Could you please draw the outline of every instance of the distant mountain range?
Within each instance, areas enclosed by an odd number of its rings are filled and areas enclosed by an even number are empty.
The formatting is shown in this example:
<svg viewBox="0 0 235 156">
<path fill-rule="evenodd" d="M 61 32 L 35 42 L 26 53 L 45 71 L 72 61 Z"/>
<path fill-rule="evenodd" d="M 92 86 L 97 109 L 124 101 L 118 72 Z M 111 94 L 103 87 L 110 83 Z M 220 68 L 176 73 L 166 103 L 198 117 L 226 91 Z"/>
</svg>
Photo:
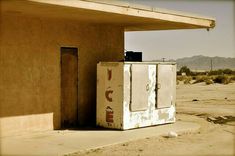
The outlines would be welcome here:
<svg viewBox="0 0 235 156">
<path fill-rule="evenodd" d="M 181 58 L 174 60 L 167 60 L 165 61 L 175 62 L 177 63 L 177 67 L 178 71 L 182 66 L 186 66 L 191 69 L 189 70 L 198 71 L 208 71 L 211 69 L 211 65 L 212 63 L 212 68 L 213 70 L 222 69 L 226 69 L 226 68 L 230 69 L 235 70 L 235 58 L 231 58 L 219 57 L 211 57 L 200 55 L 196 55 L 198 56 L 187 57 Z M 159 61 L 163 61 L 161 60 L 156 60 Z"/>
<path fill-rule="evenodd" d="M 197 56 L 195 56 L 182 58 L 175 60 L 170 60 L 177 62 L 177 67 L 179 70 L 182 66 L 186 66 L 192 70 L 209 70 L 211 69 L 211 65 L 212 63 L 212 68 L 213 70 L 220 69 L 225 69 L 227 68 L 235 70 L 235 58 L 216 57 L 211 57 L 199 55 Z"/>
</svg>

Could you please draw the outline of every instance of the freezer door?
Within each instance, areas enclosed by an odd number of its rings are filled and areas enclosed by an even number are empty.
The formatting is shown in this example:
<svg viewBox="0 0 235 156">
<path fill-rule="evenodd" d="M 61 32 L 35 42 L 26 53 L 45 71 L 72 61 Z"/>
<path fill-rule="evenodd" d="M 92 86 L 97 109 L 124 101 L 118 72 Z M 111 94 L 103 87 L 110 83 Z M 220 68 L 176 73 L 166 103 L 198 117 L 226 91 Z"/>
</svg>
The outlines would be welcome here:
<svg viewBox="0 0 235 156">
<path fill-rule="evenodd" d="M 130 110 L 133 111 L 142 111 L 147 109 L 148 105 L 148 96 L 149 84 L 148 69 L 148 65 L 138 64 L 132 64 L 131 67 L 131 88 L 130 86 L 131 92 L 130 90 L 131 97 L 130 95 L 131 99 Z"/>
<path fill-rule="evenodd" d="M 157 65 L 157 73 L 156 94 L 156 107 L 159 108 L 165 108 L 170 107 L 173 103 L 174 105 L 175 93 L 175 80 L 176 70 L 175 65 L 159 65 L 161 64 Z"/>
</svg>

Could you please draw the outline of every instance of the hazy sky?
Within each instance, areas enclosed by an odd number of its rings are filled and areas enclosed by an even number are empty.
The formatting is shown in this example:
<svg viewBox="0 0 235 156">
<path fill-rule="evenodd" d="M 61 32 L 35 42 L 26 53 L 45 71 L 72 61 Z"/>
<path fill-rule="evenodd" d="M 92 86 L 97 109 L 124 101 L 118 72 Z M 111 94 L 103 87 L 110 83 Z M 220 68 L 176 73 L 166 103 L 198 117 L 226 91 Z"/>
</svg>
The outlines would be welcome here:
<svg viewBox="0 0 235 156">
<path fill-rule="evenodd" d="M 143 51 L 143 60 L 149 60 L 165 58 L 170 59 L 174 59 L 178 58 L 191 56 L 195 55 L 216 56 L 231 57 L 235 57 L 235 14 L 235 2 L 232 0 L 168 0 L 128 0 L 131 2 L 148 5 L 150 6 L 193 13 L 200 15 L 205 16 L 216 18 L 216 27 L 208 32 L 204 29 L 188 30 L 175 30 L 153 31 L 131 32 L 125 33 L 125 49 L 135 51 Z"/>
</svg>

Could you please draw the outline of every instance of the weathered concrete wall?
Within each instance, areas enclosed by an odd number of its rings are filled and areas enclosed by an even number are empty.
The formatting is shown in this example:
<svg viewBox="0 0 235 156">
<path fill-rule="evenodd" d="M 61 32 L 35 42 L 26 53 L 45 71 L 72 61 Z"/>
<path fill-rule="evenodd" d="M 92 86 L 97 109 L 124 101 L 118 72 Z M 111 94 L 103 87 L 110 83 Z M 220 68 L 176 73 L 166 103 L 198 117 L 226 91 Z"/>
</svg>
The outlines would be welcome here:
<svg viewBox="0 0 235 156">
<path fill-rule="evenodd" d="M 96 65 L 98 61 L 117 61 L 123 59 L 124 43 L 124 33 L 123 28 L 115 26 L 101 25 L 90 25 L 69 20 L 57 19 L 52 19 L 40 17 L 34 17 L 13 13 L 1 13 L 0 22 L 1 37 L 0 38 L 0 128 L 0 132 L 2 136 L 14 134 L 29 130 L 44 130 L 60 128 L 60 47 L 65 46 L 69 46 L 78 47 L 78 55 L 79 79 L 78 90 L 79 94 L 78 115 L 79 124 L 95 124 L 96 102 Z"/>
</svg>

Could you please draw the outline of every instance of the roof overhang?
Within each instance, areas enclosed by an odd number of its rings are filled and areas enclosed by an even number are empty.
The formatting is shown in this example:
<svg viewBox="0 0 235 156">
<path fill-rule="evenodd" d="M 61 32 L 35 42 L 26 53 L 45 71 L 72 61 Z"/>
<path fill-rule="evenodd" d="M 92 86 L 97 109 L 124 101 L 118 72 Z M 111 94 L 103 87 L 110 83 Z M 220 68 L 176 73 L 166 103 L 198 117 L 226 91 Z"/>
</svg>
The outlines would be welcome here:
<svg viewBox="0 0 235 156">
<path fill-rule="evenodd" d="M 131 5 L 123 3 L 106 3 L 105 1 L 95 0 L 1 0 L 1 12 L 11 13 L 28 14 L 38 16 L 58 18 L 62 18 L 73 19 L 79 21 L 88 23 L 103 24 L 107 24 L 123 26 L 126 31 L 136 31 L 159 30 L 184 29 L 213 28 L 215 25 L 215 19 L 211 18 L 192 15 L 180 12 L 175 12 L 167 10 L 139 6 L 137 5 Z"/>
</svg>

